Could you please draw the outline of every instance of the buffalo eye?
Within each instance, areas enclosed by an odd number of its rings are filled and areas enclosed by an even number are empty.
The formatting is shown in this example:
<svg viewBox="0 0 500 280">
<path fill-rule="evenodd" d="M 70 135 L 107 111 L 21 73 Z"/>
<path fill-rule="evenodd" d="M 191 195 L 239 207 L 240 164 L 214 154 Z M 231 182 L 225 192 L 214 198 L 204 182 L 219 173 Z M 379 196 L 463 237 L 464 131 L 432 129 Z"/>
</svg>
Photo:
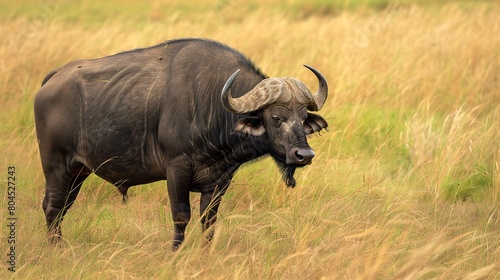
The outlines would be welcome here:
<svg viewBox="0 0 500 280">
<path fill-rule="evenodd" d="M 283 121 L 283 119 L 278 116 L 272 116 L 273 124 L 277 127 L 279 127 Z"/>
</svg>

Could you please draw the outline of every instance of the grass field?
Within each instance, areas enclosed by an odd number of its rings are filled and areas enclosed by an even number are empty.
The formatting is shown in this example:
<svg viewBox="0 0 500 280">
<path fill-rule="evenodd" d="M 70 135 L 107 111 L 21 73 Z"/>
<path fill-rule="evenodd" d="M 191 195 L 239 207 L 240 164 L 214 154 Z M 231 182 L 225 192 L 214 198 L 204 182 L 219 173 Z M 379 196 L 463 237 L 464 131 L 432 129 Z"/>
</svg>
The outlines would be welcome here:
<svg viewBox="0 0 500 280">
<path fill-rule="evenodd" d="M 500 3 L 493 1 L 391 1 L 387 0 L 325 1 L 257 1 L 223 0 L 192 4 L 187 1 L 107 1 L 35 0 L 2 1 L 0 15 L 0 177 L 2 181 L 0 253 L 0 279 L 395 279 L 500 279 L 500 35 Z M 317 81 L 301 64 L 309 64 L 323 72 L 330 83 L 330 96 L 321 112 L 330 124 L 329 131 L 312 137 L 309 142 L 317 154 L 312 165 L 298 171 L 296 189 L 286 189 L 272 160 L 265 159 L 245 165 L 237 174 L 221 205 L 215 240 L 210 247 L 204 247 L 197 214 L 199 197 L 193 193 L 193 218 L 189 226 L 187 240 L 180 251 L 170 251 L 173 228 L 164 181 L 130 189 L 129 203 L 124 206 L 115 188 L 94 176 L 88 179 L 63 224 L 64 240 L 57 248 L 47 243 L 45 221 L 41 205 L 45 183 L 38 154 L 33 117 L 33 99 L 46 73 L 74 59 L 93 58 L 148 45 L 179 37 L 204 37 L 221 41 L 245 53 L 270 76 L 290 76 L 299 78 L 315 90 Z M 15 272 L 9 271 L 8 185 L 8 166 L 15 166 L 16 184 Z"/>
</svg>

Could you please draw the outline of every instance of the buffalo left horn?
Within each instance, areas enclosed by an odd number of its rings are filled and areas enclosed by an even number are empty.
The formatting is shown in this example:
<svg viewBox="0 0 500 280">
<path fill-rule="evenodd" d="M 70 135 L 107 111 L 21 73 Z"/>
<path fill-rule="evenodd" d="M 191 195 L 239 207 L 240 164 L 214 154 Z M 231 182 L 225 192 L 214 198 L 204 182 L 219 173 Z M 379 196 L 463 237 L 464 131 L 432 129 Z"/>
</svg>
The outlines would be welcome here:
<svg viewBox="0 0 500 280">
<path fill-rule="evenodd" d="M 221 96 L 223 105 L 224 105 L 225 109 L 232 113 L 238 114 L 242 114 L 254 112 L 264 107 L 269 104 L 271 104 L 282 96 L 285 92 L 284 88 L 285 84 L 283 80 L 278 78 L 268 78 L 263 80 L 252 89 L 240 97 L 234 99 L 231 95 L 231 88 L 234 81 L 241 69 L 239 69 L 233 73 L 226 82 L 223 88 Z"/>
<path fill-rule="evenodd" d="M 318 111 L 321 109 L 325 102 L 327 98 L 328 94 L 328 85 L 326 80 L 322 74 L 317 70 L 310 66 L 306 65 L 303 65 L 310 70 L 315 74 L 317 78 L 319 83 L 319 87 L 317 92 L 316 93 L 311 95 L 312 99 L 310 103 L 307 107 L 308 110 L 313 111 Z"/>
</svg>

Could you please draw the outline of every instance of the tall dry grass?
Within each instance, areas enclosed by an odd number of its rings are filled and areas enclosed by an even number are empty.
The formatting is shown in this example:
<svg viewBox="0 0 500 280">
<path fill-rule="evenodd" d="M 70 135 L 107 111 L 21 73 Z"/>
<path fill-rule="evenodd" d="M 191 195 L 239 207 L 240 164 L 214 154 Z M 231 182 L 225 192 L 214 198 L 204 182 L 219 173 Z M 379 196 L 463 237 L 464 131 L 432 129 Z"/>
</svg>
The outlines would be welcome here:
<svg viewBox="0 0 500 280">
<path fill-rule="evenodd" d="M 16 274 L 0 269 L 0 278 L 65 278 L 134 279 L 138 278 L 339 279 L 494 279 L 500 277 L 499 136 L 500 19 L 500 5 L 493 3 L 450 4 L 427 7 L 414 5 L 389 6 L 381 11 L 366 9 L 346 11 L 333 15 L 323 13 L 298 16 L 283 9 L 250 9 L 236 4 L 194 12 L 191 19 L 188 12 L 165 13 L 152 8 L 147 19 L 105 19 L 102 24 L 65 20 L 62 14 L 76 12 L 63 5 L 49 17 L 36 22 L 22 16 L 4 18 L 0 25 L 0 82 L 1 163 L 4 179 L 8 164 L 17 166 L 18 261 Z M 91 58 L 158 43 L 166 39 L 187 36 L 212 38 L 233 46 L 251 57 L 269 76 L 296 76 L 315 89 L 315 80 L 301 65 L 305 63 L 320 69 L 330 82 L 331 96 L 320 113 L 331 123 L 329 132 L 311 138 L 310 142 L 317 154 L 314 164 L 298 172 L 299 186 L 293 190 L 285 188 L 272 161 L 267 159 L 244 166 L 224 198 L 213 244 L 203 248 L 199 222 L 193 217 L 184 247 L 177 252 L 171 252 L 169 243 L 173 233 L 166 190 L 163 182 L 132 188 L 129 203 L 122 206 L 119 196 L 112 186 L 94 177 L 88 180 L 63 224 L 64 240 L 59 247 L 48 246 L 45 239 L 45 224 L 41 206 L 44 180 L 39 161 L 34 131 L 32 100 L 44 76 L 48 71 L 74 59 Z M 6 200 L 1 200 L 1 219 L 6 222 Z M 197 216 L 198 196 L 193 195 L 193 216 Z M 4 248 L 7 233 L 4 228 L 0 237 Z"/>
</svg>

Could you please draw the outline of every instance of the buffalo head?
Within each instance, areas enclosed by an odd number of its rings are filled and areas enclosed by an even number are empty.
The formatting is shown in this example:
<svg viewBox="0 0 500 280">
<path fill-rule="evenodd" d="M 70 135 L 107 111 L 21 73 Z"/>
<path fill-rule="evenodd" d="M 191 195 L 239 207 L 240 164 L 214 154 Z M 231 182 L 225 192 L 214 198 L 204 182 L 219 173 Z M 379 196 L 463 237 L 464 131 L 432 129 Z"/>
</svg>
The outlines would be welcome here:
<svg viewBox="0 0 500 280">
<path fill-rule="evenodd" d="M 321 109 L 328 95 L 328 86 L 325 78 L 320 72 L 310 66 L 304 65 L 315 74 L 319 82 L 319 90 L 314 94 L 300 81 L 291 77 L 277 78 L 268 78 L 263 80 L 247 93 L 237 98 L 233 98 L 230 93 L 232 85 L 240 70 L 236 71 L 226 82 L 222 91 L 222 101 L 225 109 L 234 114 L 246 115 L 237 121 L 233 128 L 233 132 L 256 137 L 264 137 L 270 148 L 269 152 L 283 172 L 283 177 L 287 185 L 291 187 L 295 186 L 295 180 L 293 176 L 296 168 L 310 164 L 315 154 L 307 142 L 307 135 L 327 128 L 327 122 L 320 116 L 307 111 L 317 111 Z"/>
</svg>

